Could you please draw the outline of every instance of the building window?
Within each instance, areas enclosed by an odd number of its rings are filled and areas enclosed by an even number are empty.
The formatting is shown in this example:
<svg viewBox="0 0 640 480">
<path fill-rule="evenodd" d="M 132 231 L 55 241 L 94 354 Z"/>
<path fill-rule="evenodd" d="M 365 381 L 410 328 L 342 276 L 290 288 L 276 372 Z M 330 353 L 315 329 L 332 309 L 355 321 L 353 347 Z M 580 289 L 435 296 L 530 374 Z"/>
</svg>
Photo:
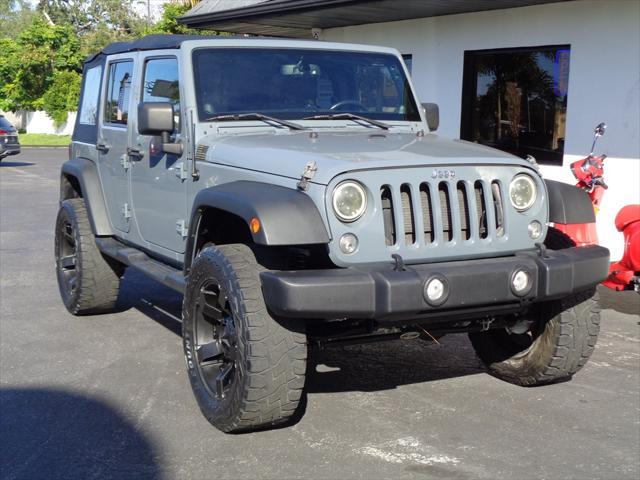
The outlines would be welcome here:
<svg viewBox="0 0 640 480">
<path fill-rule="evenodd" d="M 408 71 L 411 76 L 412 72 L 412 54 L 402 54 L 402 57 L 404 61 Z"/>
<path fill-rule="evenodd" d="M 545 46 L 528 48 L 475 51 L 466 51 L 464 60 L 463 99 L 461 122 L 461 138 L 503 150 L 522 157 L 532 155 L 541 163 L 561 165 L 564 151 L 570 55 L 570 46 Z"/>
</svg>

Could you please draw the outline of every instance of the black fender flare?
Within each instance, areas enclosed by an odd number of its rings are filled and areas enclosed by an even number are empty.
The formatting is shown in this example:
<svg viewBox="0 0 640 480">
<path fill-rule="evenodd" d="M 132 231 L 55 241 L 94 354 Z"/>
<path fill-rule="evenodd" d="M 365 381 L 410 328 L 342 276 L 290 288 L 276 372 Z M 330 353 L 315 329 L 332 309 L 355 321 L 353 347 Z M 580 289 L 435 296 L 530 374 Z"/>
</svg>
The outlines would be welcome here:
<svg viewBox="0 0 640 480">
<path fill-rule="evenodd" d="M 76 179 L 81 189 L 81 194 L 88 212 L 91 226 L 94 235 L 99 236 L 112 236 L 113 232 L 105 202 L 100 180 L 96 164 L 92 161 L 84 158 L 74 158 L 64 163 L 61 168 L 61 192 L 60 201 L 67 199 L 63 190 L 65 177 L 71 177 Z"/>
<path fill-rule="evenodd" d="M 255 181 L 237 181 L 203 189 L 195 197 L 189 225 L 187 252 L 191 252 L 195 244 L 201 216 L 207 208 L 213 208 L 233 214 L 243 219 L 249 227 L 252 218 L 257 218 L 260 223 L 260 230 L 255 233 L 251 232 L 253 240 L 256 244 L 270 246 L 325 244 L 329 242 L 330 238 L 322 218 L 316 206 L 310 197 L 299 190 Z"/>
<path fill-rule="evenodd" d="M 552 180 L 544 180 L 547 188 L 549 203 L 549 221 L 554 223 L 563 224 L 578 224 L 591 223 L 595 222 L 595 214 L 592 202 L 586 191 L 569 184 Z"/>
</svg>

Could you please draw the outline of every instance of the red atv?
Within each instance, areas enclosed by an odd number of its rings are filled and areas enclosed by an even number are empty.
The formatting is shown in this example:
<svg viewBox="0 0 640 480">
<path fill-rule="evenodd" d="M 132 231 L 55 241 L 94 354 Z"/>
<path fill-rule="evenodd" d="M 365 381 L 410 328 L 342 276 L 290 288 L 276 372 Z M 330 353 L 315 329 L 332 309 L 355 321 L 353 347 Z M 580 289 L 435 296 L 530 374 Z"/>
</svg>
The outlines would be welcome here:
<svg viewBox="0 0 640 480">
<path fill-rule="evenodd" d="M 617 230 L 623 233 L 625 244 L 624 253 L 622 259 L 610 265 L 609 277 L 602 284 L 616 291 L 627 290 L 634 290 L 640 293 L 640 205 L 625 205 L 616 216 L 615 223 Z M 598 138 L 604 134 L 606 129 L 606 124 L 601 123 L 595 129 L 592 147 L 589 156 L 570 165 L 571 170 L 577 180 L 576 186 L 584 190 L 589 194 L 597 214 L 601 200 L 604 192 L 608 187 L 604 181 L 604 162 L 606 155 L 595 156 L 593 152 Z M 598 243 L 594 223 L 588 224 L 564 225 L 556 225 L 557 228 L 563 231 L 579 245 Z"/>
</svg>

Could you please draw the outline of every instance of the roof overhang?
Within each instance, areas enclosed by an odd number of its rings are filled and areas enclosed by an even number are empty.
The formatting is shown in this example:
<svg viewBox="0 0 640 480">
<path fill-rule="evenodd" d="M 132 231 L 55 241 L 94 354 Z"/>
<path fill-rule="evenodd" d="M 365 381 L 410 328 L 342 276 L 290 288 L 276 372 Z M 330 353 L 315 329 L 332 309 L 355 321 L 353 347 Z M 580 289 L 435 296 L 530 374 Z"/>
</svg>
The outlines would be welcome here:
<svg viewBox="0 0 640 480">
<path fill-rule="evenodd" d="M 237 0 L 232 2 L 217 0 L 203 0 L 185 15 L 178 19 L 180 23 L 197 28 L 207 28 L 228 32 L 287 37 L 310 38 L 312 28 L 322 29 L 448 15 L 564 2 L 573 0 L 378 0 Z"/>
</svg>

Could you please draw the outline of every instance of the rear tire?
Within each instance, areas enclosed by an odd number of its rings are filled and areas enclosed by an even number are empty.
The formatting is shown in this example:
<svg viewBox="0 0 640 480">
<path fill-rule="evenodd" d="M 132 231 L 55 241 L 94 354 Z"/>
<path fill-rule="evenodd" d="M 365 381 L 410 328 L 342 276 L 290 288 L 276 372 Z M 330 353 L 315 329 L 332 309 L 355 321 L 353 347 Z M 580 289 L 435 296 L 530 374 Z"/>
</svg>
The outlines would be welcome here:
<svg viewBox="0 0 640 480">
<path fill-rule="evenodd" d="M 224 432 L 238 432 L 270 427 L 287 422 L 296 411 L 303 392 L 307 352 L 305 333 L 295 332 L 269 315 L 263 298 L 259 274 L 262 269 L 250 248 L 242 244 L 204 247 L 196 258 L 189 274 L 183 304 L 183 338 L 185 357 L 191 385 L 200 409 L 212 425 Z"/>
<path fill-rule="evenodd" d="M 125 270 L 125 266 L 118 262 L 103 255 L 96 246 L 95 239 L 91 229 L 83 198 L 73 198 L 62 201 L 57 217 L 55 235 L 55 254 L 57 279 L 62 300 L 68 311 L 74 315 L 85 315 L 111 312 L 115 309 L 120 285 L 120 279 Z"/>
</svg>

